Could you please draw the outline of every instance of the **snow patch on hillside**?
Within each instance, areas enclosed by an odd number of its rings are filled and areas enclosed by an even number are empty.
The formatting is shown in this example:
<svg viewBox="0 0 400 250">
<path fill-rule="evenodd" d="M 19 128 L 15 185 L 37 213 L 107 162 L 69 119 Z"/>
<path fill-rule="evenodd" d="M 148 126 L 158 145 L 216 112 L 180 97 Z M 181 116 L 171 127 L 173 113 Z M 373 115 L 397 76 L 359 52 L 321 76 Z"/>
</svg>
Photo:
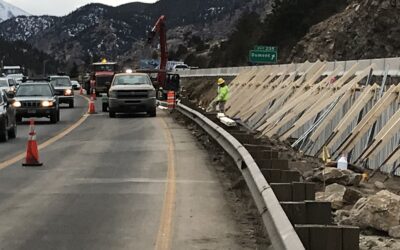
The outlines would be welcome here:
<svg viewBox="0 0 400 250">
<path fill-rule="evenodd" d="M 0 22 L 4 21 L 11 18 L 18 16 L 30 16 L 30 14 L 23 10 L 13 5 L 2 0 L 0 0 Z"/>
</svg>

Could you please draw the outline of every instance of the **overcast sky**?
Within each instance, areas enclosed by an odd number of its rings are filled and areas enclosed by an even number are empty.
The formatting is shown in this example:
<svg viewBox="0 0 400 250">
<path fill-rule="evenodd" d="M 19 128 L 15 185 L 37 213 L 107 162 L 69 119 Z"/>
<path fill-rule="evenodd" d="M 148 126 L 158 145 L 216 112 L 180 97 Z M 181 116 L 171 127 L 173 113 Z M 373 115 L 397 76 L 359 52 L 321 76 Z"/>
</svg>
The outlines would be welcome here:
<svg viewBox="0 0 400 250">
<path fill-rule="evenodd" d="M 82 6 L 92 2 L 96 2 L 105 4 L 115 6 L 123 4 L 130 2 L 134 2 L 135 0 L 4 0 L 26 11 L 31 14 L 36 15 L 44 15 L 44 14 L 61 16 L 65 15 Z M 153 3 L 158 0 L 136 0 L 140 2 Z"/>
</svg>

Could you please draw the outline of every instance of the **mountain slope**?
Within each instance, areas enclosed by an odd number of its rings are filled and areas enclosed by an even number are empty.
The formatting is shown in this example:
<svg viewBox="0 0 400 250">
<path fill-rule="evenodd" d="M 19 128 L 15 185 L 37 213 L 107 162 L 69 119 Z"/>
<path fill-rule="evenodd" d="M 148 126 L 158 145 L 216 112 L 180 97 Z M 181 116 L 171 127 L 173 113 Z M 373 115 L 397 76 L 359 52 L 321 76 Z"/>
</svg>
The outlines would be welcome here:
<svg viewBox="0 0 400 250">
<path fill-rule="evenodd" d="M 0 22 L 4 21 L 11 18 L 19 16 L 29 16 L 30 14 L 23 10 L 9 3 L 2 0 L 0 0 Z"/>
<path fill-rule="evenodd" d="M 264 5 L 271 0 L 161 0 L 153 4 L 131 3 L 116 7 L 99 4 L 90 4 L 80 8 L 66 16 L 58 18 L 46 16 L 36 17 L 23 17 L 13 18 L 4 23 L 0 23 L 0 35 L 10 41 L 22 40 L 45 52 L 54 56 L 59 60 L 71 60 L 81 63 L 88 58 L 105 57 L 116 60 L 118 56 L 125 55 L 129 58 L 139 49 L 138 44 L 146 37 L 146 31 L 150 29 L 162 13 L 167 16 L 168 37 L 180 38 L 179 42 L 183 40 L 183 30 L 185 30 L 186 38 L 190 38 L 194 34 L 205 39 L 221 39 L 231 32 L 234 24 L 242 12 Z M 216 25 L 222 29 L 217 34 L 212 27 Z"/>
<path fill-rule="evenodd" d="M 310 27 L 342 11 L 347 5 L 347 0 L 280 0 L 273 2 L 270 12 L 261 20 L 254 15 L 258 13 L 249 12 L 244 13 L 227 39 L 219 44 L 213 47 L 211 51 L 208 67 L 240 66 L 249 64 L 248 60 L 249 50 L 253 49 L 254 45 L 265 45 L 278 47 L 278 63 L 285 63 L 293 48 L 303 36 L 308 33 Z"/>
<path fill-rule="evenodd" d="M 361 59 L 392 57 L 400 56 L 400 4 L 389 0 L 373 1 L 370 0 L 366 1 L 355 0 L 344 11 L 312 27 L 306 36 L 303 37 L 294 48 L 290 56 L 291 60 L 299 61 L 320 59 L 323 60 L 338 60 Z"/>
<path fill-rule="evenodd" d="M 37 35 L 53 26 L 59 18 L 52 16 L 20 16 L 18 17 L 12 18 L 0 23 L 0 37 L 9 41 L 28 41 L 32 37 Z"/>
</svg>

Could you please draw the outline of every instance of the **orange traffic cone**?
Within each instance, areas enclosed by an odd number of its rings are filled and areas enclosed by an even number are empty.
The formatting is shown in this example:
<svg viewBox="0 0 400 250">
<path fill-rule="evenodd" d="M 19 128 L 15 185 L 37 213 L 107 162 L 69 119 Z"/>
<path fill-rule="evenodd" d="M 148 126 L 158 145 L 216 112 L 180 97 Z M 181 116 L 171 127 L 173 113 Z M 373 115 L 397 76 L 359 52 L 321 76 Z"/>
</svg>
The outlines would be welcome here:
<svg viewBox="0 0 400 250">
<path fill-rule="evenodd" d="M 95 114 L 96 113 L 95 110 L 95 106 L 93 96 L 91 96 L 89 104 L 89 112 L 87 113 L 91 114 Z"/>
<path fill-rule="evenodd" d="M 30 121 L 30 126 L 29 139 L 27 144 L 27 148 L 26 157 L 25 163 L 21 164 L 24 166 L 42 166 L 43 164 L 39 162 L 39 157 L 38 148 L 36 140 L 36 135 L 34 121 L 32 118 Z"/>
<path fill-rule="evenodd" d="M 93 88 L 92 95 L 93 100 L 96 100 L 97 99 L 96 95 L 96 91 L 95 88 Z"/>
</svg>

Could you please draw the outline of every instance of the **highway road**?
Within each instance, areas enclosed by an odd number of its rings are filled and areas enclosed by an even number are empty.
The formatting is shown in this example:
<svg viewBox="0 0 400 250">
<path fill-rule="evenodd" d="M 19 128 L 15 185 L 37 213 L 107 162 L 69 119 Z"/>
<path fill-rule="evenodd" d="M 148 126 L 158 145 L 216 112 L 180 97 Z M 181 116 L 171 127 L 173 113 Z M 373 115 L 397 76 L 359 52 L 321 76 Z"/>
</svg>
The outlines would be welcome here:
<svg viewBox="0 0 400 250">
<path fill-rule="evenodd" d="M 67 128 L 75 123 L 86 113 L 88 108 L 87 101 L 84 97 L 80 96 L 75 96 L 75 108 L 71 109 L 67 107 L 69 105 L 61 104 L 60 122 L 55 124 L 51 124 L 48 118 L 35 118 L 36 124 L 39 126 L 36 126 L 37 138 L 39 144 L 46 141 L 58 134 Z M 24 118 L 22 124 L 18 124 L 17 129 L 17 138 L 9 140 L 7 143 L 0 143 L 0 162 L 19 154 L 25 150 L 26 144 L 28 138 L 29 124 L 29 119 Z"/>
<path fill-rule="evenodd" d="M 244 234 L 242 225 L 235 220 L 233 211 L 225 197 L 223 189 L 205 151 L 201 149 L 189 131 L 174 122 L 166 112 L 159 111 L 157 118 L 150 118 L 142 115 L 126 116 L 110 119 L 105 112 L 80 118 L 86 109 L 85 100 L 77 96 L 78 108 L 71 110 L 63 110 L 60 125 L 41 124 L 37 126 L 38 138 L 43 142 L 79 122 L 71 132 L 49 143 L 39 154 L 45 166 L 37 168 L 25 168 L 21 166 L 21 161 L 4 163 L 8 156 L 24 147 L 26 140 L 27 125 L 19 127 L 18 139 L 0 146 L 0 249 L 254 249 L 254 246 L 244 246 L 240 239 Z M 98 100 L 97 111 L 101 107 Z"/>
</svg>

